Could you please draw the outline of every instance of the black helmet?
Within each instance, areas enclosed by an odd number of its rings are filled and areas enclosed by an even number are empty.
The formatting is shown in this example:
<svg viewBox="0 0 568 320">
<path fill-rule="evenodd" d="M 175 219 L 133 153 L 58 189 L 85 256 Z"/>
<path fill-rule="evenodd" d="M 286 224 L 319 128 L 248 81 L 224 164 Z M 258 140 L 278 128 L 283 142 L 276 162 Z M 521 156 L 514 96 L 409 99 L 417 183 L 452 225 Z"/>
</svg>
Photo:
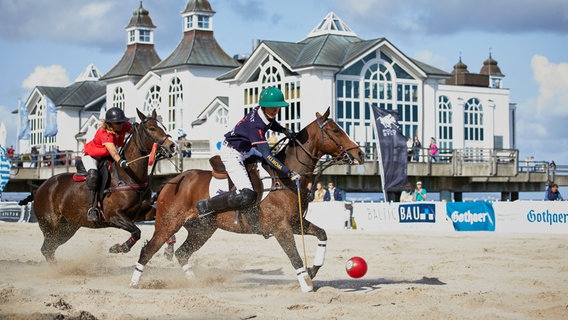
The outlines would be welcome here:
<svg viewBox="0 0 568 320">
<path fill-rule="evenodd" d="M 118 123 L 125 122 L 129 120 L 125 115 L 123 110 L 117 107 L 113 107 L 109 109 L 108 109 L 105 116 L 105 121 L 108 123 Z"/>
</svg>

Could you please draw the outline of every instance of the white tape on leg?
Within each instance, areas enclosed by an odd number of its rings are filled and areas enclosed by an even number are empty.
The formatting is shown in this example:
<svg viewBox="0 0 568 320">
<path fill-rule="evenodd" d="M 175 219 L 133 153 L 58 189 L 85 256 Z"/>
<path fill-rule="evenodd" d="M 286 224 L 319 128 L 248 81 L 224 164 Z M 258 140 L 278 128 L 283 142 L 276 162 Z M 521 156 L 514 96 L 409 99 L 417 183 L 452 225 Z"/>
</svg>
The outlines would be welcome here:
<svg viewBox="0 0 568 320">
<path fill-rule="evenodd" d="M 325 258 L 326 252 L 326 247 L 327 241 L 320 241 L 319 240 L 317 249 L 316 254 L 314 261 L 314 266 L 319 266 L 319 267 L 323 266 Z"/>
<path fill-rule="evenodd" d="M 311 279 L 304 267 L 300 268 L 296 270 L 298 280 L 300 284 L 302 292 L 312 292 L 313 290 L 313 284 Z"/>
<path fill-rule="evenodd" d="M 139 282 L 143 271 L 144 269 L 144 265 L 137 263 L 131 279 L 130 286 L 134 286 L 138 285 Z"/>
<path fill-rule="evenodd" d="M 191 265 L 187 264 L 183 266 L 182 265 L 182 269 L 187 279 L 195 279 L 196 277 L 196 276 L 192 269 Z"/>
</svg>

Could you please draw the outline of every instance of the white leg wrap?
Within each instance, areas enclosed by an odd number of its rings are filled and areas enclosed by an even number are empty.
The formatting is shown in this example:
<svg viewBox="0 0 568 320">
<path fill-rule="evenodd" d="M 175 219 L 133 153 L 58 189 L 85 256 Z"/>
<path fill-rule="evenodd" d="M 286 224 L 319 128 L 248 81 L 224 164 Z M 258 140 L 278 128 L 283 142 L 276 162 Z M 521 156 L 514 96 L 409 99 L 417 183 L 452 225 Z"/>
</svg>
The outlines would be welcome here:
<svg viewBox="0 0 568 320">
<path fill-rule="evenodd" d="M 303 266 L 300 268 L 296 270 L 298 280 L 300 284 L 302 292 L 312 292 L 313 290 L 313 286 L 312 281 L 310 277 Z"/>
<path fill-rule="evenodd" d="M 326 247 L 327 241 L 318 241 L 318 245 L 314 262 L 314 266 L 323 266 L 325 258 L 326 252 Z"/>
<path fill-rule="evenodd" d="M 130 286 L 134 286 L 138 285 L 139 282 L 143 271 L 144 269 L 144 265 L 137 263 L 131 279 Z"/>
<path fill-rule="evenodd" d="M 182 269 L 187 279 L 195 279 L 196 277 L 195 273 L 194 273 L 190 264 L 185 264 L 187 265 L 182 266 Z"/>
</svg>

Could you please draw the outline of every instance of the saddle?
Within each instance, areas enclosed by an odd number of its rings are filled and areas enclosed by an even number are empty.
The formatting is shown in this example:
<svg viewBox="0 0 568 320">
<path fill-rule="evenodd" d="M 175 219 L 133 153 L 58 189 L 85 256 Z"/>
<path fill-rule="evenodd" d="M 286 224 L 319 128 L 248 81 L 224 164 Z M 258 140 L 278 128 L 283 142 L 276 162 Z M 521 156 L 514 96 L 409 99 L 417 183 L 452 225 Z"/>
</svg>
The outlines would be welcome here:
<svg viewBox="0 0 568 320">
<path fill-rule="evenodd" d="M 101 180 L 98 192 L 98 200 L 101 201 L 105 195 L 104 192 L 110 183 L 110 170 L 112 163 L 109 158 L 103 158 L 97 162 L 97 167 Z M 86 180 L 87 171 L 81 159 L 77 159 L 75 164 L 76 172 L 73 176 L 73 180 L 76 182 L 82 182 Z"/>
</svg>

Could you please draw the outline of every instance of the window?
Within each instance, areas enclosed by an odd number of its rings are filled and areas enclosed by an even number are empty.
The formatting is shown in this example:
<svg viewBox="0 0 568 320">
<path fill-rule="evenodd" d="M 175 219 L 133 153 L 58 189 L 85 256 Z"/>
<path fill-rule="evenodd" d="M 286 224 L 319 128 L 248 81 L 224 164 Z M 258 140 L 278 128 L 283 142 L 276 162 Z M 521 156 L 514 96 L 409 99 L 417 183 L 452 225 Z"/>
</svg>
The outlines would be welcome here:
<svg viewBox="0 0 568 320">
<path fill-rule="evenodd" d="M 128 33 L 129 38 L 128 41 L 129 44 L 135 42 L 135 30 L 130 30 Z"/>
<path fill-rule="evenodd" d="M 142 43 L 150 43 L 151 41 L 151 31 L 149 30 L 139 30 L 139 41 Z"/>
<path fill-rule="evenodd" d="M 244 115 L 248 113 L 253 108 L 257 106 L 260 93 L 264 88 L 271 86 L 277 87 L 283 92 L 285 100 L 289 103 L 289 106 L 281 110 L 276 118 L 279 123 L 288 128 L 297 131 L 301 129 L 300 124 L 301 106 L 300 102 L 301 92 L 301 87 L 297 75 L 293 73 L 282 65 L 279 60 L 269 55 L 262 63 L 254 74 L 246 84 L 243 90 L 244 102 L 245 107 L 243 111 Z"/>
<path fill-rule="evenodd" d="M 176 121 L 176 110 L 179 104 L 181 104 L 183 100 L 183 87 L 181 81 L 178 77 L 174 77 L 170 83 L 168 101 L 167 112 L 164 123 L 163 123 L 166 127 L 168 132 L 175 129 Z M 179 106 L 180 108 L 183 106 Z"/>
<path fill-rule="evenodd" d="M 214 118 L 215 123 L 222 125 L 227 126 L 228 122 L 228 113 L 229 113 L 228 109 L 221 107 L 215 111 L 215 112 L 213 116 Z"/>
<path fill-rule="evenodd" d="M 197 17 L 197 27 L 200 29 L 210 29 L 210 18 L 209 16 L 199 15 Z"/>
<path fill-rule="evenodd" d="M 159 108 L 161 103 L 160 87 L 155 85 L 150 88 L 146 94 L 145 101 L 143 109 L 144 114 L 149 114 L 151 111 L 160 109 Z"/>
<path fill-rule="evenodd" d="M 112 106 L 115 107 L 119 108 L 123 110 L 125 109 L 125 95 L 122 88 L 120 87 L 116 87 L 114 91 L 112 103 Z"/>
<path fill-rule="evenodd" d="M 193 17 L 195 16 L 191 15 L 186 17 L 186 29 L 192 29 L 193 27 Z"/>
<path fill-rule="evenodd" d="M 453 149 L 453 130 L 452 109 L 452 105 L 447 96 L 440 96 L 438 99 L 438 112 L 437 116 L 438 130 L 438 147 L 442 149 Z"/>
<path fill-rule="evenodd" d="M 464 106 L 464 139 L 467 141 L 484 141 L 483 116 L 483 109 L 479 99 L 475 98 L 470 98 Z"/>
</svg>

